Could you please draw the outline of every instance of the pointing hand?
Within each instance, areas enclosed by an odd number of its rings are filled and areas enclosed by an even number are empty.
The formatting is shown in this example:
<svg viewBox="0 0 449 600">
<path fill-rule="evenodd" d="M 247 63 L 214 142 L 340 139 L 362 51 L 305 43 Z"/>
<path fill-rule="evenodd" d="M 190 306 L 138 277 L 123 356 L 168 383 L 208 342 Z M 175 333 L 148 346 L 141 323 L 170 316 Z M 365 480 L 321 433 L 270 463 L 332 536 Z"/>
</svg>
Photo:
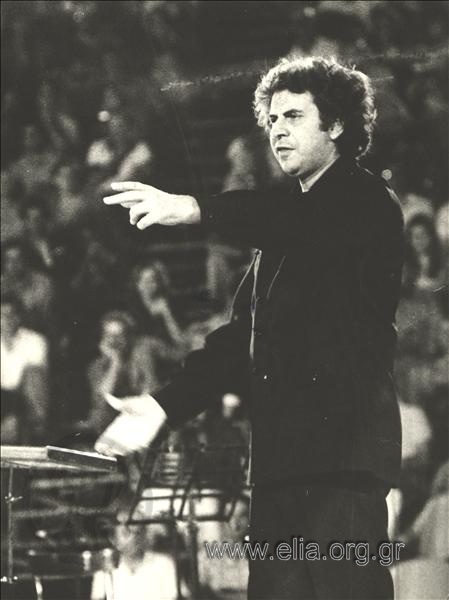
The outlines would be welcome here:
<svg viewBox="0 0 449 600">
<path fill-rule="evenodd" d="M 200 210 L 196 201 L 192 196 L 171 194 L 149 185 L 136 182 L 113 182 L 110 188 L 119 193 L 103 198 L 104 203 L 108 205 L 120 205 L 129 209 L 130 223 L 142 231 L 153 224 L 169 225 L 195 224 L 200 222 Z"/>
</svg>

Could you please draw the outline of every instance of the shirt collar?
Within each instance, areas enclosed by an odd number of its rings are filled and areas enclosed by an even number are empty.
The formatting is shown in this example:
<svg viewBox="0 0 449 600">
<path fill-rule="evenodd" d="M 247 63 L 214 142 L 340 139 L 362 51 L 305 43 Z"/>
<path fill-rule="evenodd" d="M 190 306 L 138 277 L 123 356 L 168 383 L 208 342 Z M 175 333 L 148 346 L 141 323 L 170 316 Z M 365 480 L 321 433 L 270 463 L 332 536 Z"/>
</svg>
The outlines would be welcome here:
<svg viewBox="0 0 449 600">
<path fill-rule="evenodd" d="M 339 157 L 335 158 L 320 169 L 312 174 L 303 181 L 299 180 L 299 182 L 302 192 L 305 193 L 309 191 L 310 189 L 327 170 L 337 161 Z"/>
</svg>

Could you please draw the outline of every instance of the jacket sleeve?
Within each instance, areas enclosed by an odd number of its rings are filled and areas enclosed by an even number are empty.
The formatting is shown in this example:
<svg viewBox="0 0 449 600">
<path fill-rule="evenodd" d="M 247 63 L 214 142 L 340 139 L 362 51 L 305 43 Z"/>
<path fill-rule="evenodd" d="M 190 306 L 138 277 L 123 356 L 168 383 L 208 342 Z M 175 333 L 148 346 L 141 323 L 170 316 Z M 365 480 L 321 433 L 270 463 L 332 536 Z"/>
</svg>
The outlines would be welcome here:
<svg viewBox="0 0 449 600">
<path fill-rule="evenodd" d="M 169 426 L 177 427 L 207 408 L 218 394 L 223 394 L 227 392 L 240 392 L 245 389 L 248 379 L 250 330 L 239 317 L 235 316 L 232 321 L 213 332 L 207 337 L 203 349 L 193 352 L 187 357 L 183 369 L 176 375 L 171 383 L 153 395 L 167 414 Z"/>
<path fill-rule="evenodd" d="M 343 246 L 356 248 L 365 246 L 390 235 L 402 235 L 402 214 L 393 193 L 373 178 L 371 186 L 355 181 L 353 186 L 328 191 L 324 194 L 312 190 L 306 194 L 296 196 L 280 192 L 237 191 L 227 192 L 210 197 L 197 198 L 201 213 L 202 224 L 208 229 L 228 236 L 240 243 L 244 243 L 263 250 L 272 249 L 287 252 L 293 249 L 315 250 L 331 250 Z"/>
</svg>

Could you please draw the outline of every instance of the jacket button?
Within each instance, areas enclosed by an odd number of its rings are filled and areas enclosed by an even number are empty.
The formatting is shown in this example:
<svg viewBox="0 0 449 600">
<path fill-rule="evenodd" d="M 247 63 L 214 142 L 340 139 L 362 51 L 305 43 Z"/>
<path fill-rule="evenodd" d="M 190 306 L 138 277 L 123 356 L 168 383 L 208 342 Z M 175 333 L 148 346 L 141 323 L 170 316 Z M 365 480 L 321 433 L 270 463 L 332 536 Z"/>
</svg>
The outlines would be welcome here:
<svg viewBox="0 0 449 600">
<path fill-rule="evenodd" d="M 268 375 L 266 374 L 263 375 L 263 380 L 266 381 L 268 380 Z"/>
<path fill-rule="evenodd" d="M 313 383 L 316 383 L 318 381 L 318 377 L 317 375 L 313 375 L 312 380 Z"/>
</svg>

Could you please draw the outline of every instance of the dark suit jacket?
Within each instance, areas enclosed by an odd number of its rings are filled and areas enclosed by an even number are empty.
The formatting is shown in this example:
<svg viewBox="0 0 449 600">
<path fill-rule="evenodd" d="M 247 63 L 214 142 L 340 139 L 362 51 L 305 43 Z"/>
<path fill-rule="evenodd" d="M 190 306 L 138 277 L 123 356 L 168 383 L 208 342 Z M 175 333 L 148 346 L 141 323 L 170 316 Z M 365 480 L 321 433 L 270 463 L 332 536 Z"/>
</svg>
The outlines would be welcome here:
<svg viewBox="0 0 449 600">
<path fill-rule="evenodd" d="M 399 413 L 391 375 L 396 338 L 394 320 L 399 294 L 403 253 L 402 214 L 395 196 L 382 180 L 347 160 L 339 159 L 305 195 L 298 189 L 289 194 L 266 192 L 230 192 L 199 200 L 203 223 L 210 229 L 227 234 L 262 250 L 262 263 L 265 257 L 279 259 L 279 265 L 265 295 L 255 298 L 255 318 L 252 324 L 250 305 L 254 281 L 254 268 L 250 269 L 237 291 L 231 322 L 209 335 L 204 348 L 187 357 L 184 369 L 175 380 L 155 396 L 168 415 L 169 422 L 175 427 L 205 409 L 215 393 L 236 390 L 249 385 L 252 432 L 252 480 L 256 483 L 306 479 L 312 474 L 358 471 L 368 472 L 387 482 L 395 482 L 400 468 L 401 438 Z M 252 325 L 254 329 L 253 361 L 248 358 Z"/>
</svg>

